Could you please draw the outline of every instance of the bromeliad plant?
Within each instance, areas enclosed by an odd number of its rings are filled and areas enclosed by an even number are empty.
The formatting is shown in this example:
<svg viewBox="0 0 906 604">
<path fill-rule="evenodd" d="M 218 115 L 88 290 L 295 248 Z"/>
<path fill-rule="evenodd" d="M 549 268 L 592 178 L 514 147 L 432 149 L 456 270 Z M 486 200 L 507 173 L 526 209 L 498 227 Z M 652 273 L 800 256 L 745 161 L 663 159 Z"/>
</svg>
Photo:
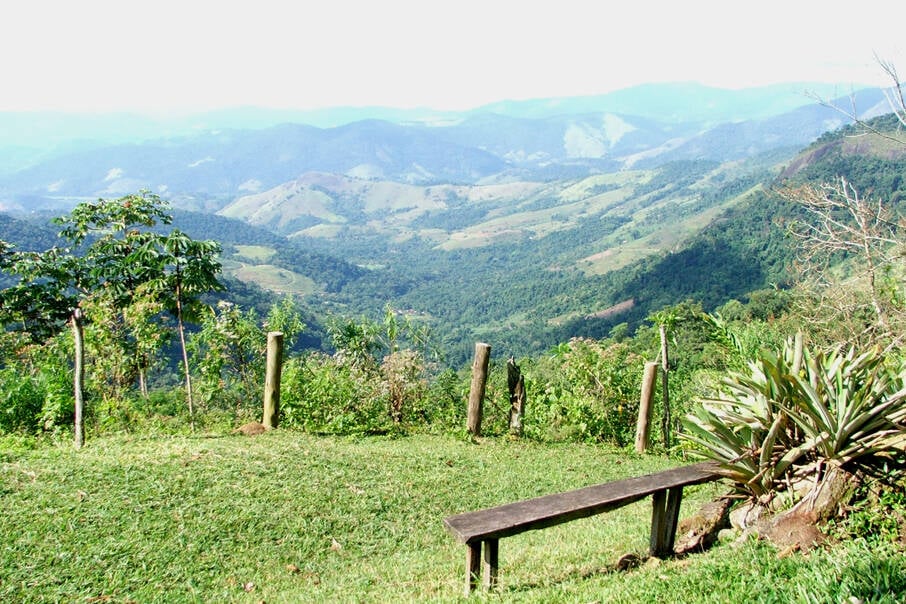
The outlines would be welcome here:
<svg viewBox="0 0 906 604">
<path fill-rule="evenodd" d="M 764 502 L 769 501 L 777 492 L 806 477 L 824 478 L 830 469 L 853 472 L 863 465 L 870 465 L 880 457 L 902 452 L 906 423 L 906 392 L 903 367 L 890 367 L 878 349 L 860 353 L 854 349 L 810 352 L 789 340 L 779 355 L 764 351 L 749 367 L 749 373 L 734 373 L 725 380 L 720 395 L 707 400 L 684 420 L 685 438 L 701 447 L 706 457 L 716 460 L 742 491 Z"/>
</svg>

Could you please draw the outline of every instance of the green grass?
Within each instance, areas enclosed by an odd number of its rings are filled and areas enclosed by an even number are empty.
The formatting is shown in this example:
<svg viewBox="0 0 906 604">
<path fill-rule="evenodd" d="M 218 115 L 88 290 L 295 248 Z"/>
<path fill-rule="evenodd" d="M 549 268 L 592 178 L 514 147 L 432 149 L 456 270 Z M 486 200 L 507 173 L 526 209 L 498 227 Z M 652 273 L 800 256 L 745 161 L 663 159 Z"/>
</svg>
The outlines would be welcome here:
<svg viewBox="0 0 906 604">
<path fill-rule="evenodd" d="M 273 292 L 297 294 L 305 296 L 319 291 L 319 286 L 309 277 L 287 269 L 266 263 L 277 251 L 267 246 L 235 245 L 235 256 L 221 260 L 222 268 L 225 273 L 246 283 L 254 283 L 262 288 Z"/>
<path fill-rule="evenodd" d="M 33 602 L 339 602 L 455 601 L 462 598 L 464 551 L 443 529 L 442 518 L 454 513 L 665 468 L 677 463 L 664 457 L 635 455 L 587 444 L 551 445 L 488 439 L 475 444 L 444 436 L 350 439 L 322 437 L 279 431 L 252 438 L 229 436 L 94 439 L 79 453 L 67 445 L 33 447 L 18 439 L 0 441 L 0 601 Z M 882 602 L 885 588 L 906 590 L 906 565 L 901 554 L 854 544 L 823 553 L 779 559 L 772 547 L 751 544 L 735 549 L 723 545 L 712 552 L 625 573 L 612 570 L 620 554 L 646 551 L 650 505 L 640 502 L 609 514 L 506 539 L 501 542 L 501 592 L 475 599 L 528 602 L 641 602 L 842 601 L 849 595 L 869 596 L 874 589 Z M 715 494 L 712 485 L 687 490 L 684 513 Z"/>
<path fill-rule="evenodd" d="M 309 277 L 277 266 L 265 264 L 245 265 L 235 271 L 235 277 L 244 282 L 252 282 L 267 290 L 280 293 L 290 293 L 302 295 L 309 295 L 315 293 L 319 289 L 316 283 Z"/>
<path fill-rule="evenodd" d="M 277 253 L 274 248 L 268 246 L 254 245 L 234 245 L 236 255 L 255 263 L 264 263 L 271 259 Z"/>
</svg>

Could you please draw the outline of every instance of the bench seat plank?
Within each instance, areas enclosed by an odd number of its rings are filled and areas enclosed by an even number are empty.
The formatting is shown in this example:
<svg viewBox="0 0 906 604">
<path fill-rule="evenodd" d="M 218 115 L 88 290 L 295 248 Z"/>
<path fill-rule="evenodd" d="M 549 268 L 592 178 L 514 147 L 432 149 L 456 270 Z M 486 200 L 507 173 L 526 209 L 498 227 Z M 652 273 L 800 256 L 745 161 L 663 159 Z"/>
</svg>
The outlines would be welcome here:
<svg viewBox="0 0 906 604">
<path fill-rule="evenodd" d="M 451 516 L 444 519 L 445 526 L 461 543 L 468 544 L 515 535 L 526 531 L 544 528 L 609 511 L 634 502 L 661 491 L 713 481 L 718 477 L 717 466 L 714 462 L 703 462 L 642 476 L 630 478 L 516 502 L 495 507 Z"/>
</svg>

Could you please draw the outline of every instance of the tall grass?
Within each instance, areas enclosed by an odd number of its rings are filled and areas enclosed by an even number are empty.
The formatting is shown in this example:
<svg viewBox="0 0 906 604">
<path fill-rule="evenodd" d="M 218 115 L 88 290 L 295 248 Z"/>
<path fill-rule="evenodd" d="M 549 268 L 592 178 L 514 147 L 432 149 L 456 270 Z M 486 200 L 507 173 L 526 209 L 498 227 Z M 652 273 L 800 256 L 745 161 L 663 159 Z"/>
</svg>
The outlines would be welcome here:
<svg viewBox="0 0 906 604">
<path fill-rule="evenodd" d="M 457 601 L 462 593 L 464 550 L 442 529 L 442 518 L 454 513 L 675 466 L 676 461 L 658 457 L 641 457 L 612 449 L 582 444 L 553 445 L 489 439 L 476 444 L 446 436 L 346 439 L 276 431 L 257 437 L 99 438 L 79 453 L 66 446 L 28 446 L 5 439 L 0 445 L 0 602 L 150 602 Z M 846 549 L 780 560 L 770 547 L 749 545 L 619 574 L 612 569 L 620 554 L 646 550 L 650 506 L 641 502 L 612 513 L 501 541 L 501 591 L 489 599 L 532 602 L 647 601 L 837 601 L 837 596 L 859 595 L 886 583 L 906 591 L 906 565 L 897 551 Z M 688 490 L 684 513 L 715 493 L 713 485 Z M 811 587 L 819 587 L 818 600 L 802 599 Z"/>
</svg>

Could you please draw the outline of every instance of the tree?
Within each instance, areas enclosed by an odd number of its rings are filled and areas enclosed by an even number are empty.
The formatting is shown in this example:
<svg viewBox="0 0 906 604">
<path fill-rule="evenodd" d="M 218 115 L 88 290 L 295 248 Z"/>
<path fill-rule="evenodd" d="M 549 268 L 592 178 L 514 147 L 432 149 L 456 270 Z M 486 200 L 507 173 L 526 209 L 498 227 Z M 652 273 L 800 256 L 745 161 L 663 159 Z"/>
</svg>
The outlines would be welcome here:
<svg viewBox="0 0 906 604">
<path fill-rule="evenodd" d="M 6 258 L 4 269 L 18 279 L 15 285 L 3 291 L 0 300 L 4 320 L 26 330 L 37 340 L 45 339 L 62 330 L 65 321 L 71 325 L 75 344 L 74 360 L 75 446 L 80 448 L 84 441 L 83 409 L 84 391 L 83 380 L 84 372 L 83 303 L 91 297 L 107 296 L 118 310 L 128 306 L 138 286 L 150 276 L 155 267 L 140 252 L 156 237 L 149 229 L 159 222 L 168 223 L 170 219 L 166 212 L 167 205 L 148 191 L 115 199 L 81 203 L 69 214 L 53 221 L 62 227 L 59 235 L 69 246 L 62 248 L 55 247 L 43 252 L 14 252 Z"/>
<path fill-rule="evenodd" d="M 903 91 L 904 85 L 899 76 L 895 65 L 891 62 L 875 54 L 875 60 L 892 85 L 883 91 L 891 111 L 902 126 L 906 127 L 906 98 Z M 900 135 L 899 131 L 895 134 L 875 127 L 869 122 L 861 118 L 856 106 L 855 98 L 851 98 L 851 104 L 849 108 L 841 107 L 814 93 L 812 96 L 815 100 L 823 105 L 839 112 L 866 131 L 899 144 L 906 144 L 906 140 Z"/>
<path fill-rule="evenodd" d="M 167 308 L 176 318 L 178 336 L 181 348 L 190 425 L 194 430 L 194 404 L 185 333 L 185 319 L 195 316 L 199 305 L 199 296 L 204 293 L 224 289 L 218 278 L 222 267 L 217 259 L 221 249 L 220 244 L 212 240 L 202 241 L 194 240 L 178 230 L 174 230 L 168 235 L 154 241 L 155 249 L 148 249 L 149 254 L 156 254 L 158 259 L 157 270 L 150 284 Z"/>
<path fill-rule="evenodd" d="M 838 175 L 834 181 L 815 186 L 786 187 L 780 190 L 780 195 L 804 208 L 807 217 L 791 229 L 799 241 L 802 284 L 808 293 L 802 312 L 816 326 L 841 339 L 869 344 L 880 342 L 891 348 L 902 340 L 903 325 L 906 321 L 906 305 L 895 269 L 902 254 L 902 222 L 889 201 L 864 195 L 845 177 Z M 875 59 L 893 84 L 885 92 L 891 110 L 900 126 L 906 126 L 906 99 L 895 65 L 875 55 Z M 860 117 L 853 101 L 852 109 L 843 109 L 819 99 L 825 105 L 836 109 L 854 121 L 861 133 L 874 135 L 904 146 L 906 142 L 898 127 L 894 133 Z M 839 270 L 831 264 L 838 264 L 845 259 L 851 272 L 848 285 L 842 288 Z M 848 333 L 842 334 L 833 328 L 843 324 Z"/>
<path fill-rule="evenodd" d="M 147 190 L 115 199 L 81 203 L 69 214 L 54 220 L 62 228 L 58 236 L 68 245 L 39 252 L 15 252 L 5 245 L 0 246 L 0 262 L 4 271 L 16 278 L 16 283 L 0 293 L 0 319 L 5 325 L 27 332 L 34 341 L 41 342 L 62 331 L 67 324 L 71 325 L 76 346 L 74 354 L 74 395 L 76 408 L 75 445 L 82 447 L 84 430 L 82 422 L 84 338 L 83 323 L 92 319 L 84 314 L 86 307 L 114 309 L 121 324 L 134 323 L 130 329 L 121 331 L 134 341 L 120 341 L 124 359 L 142 366 L 152 344 L 140 341 L 150 333 L 147 327 L 154 314 L 148 308 L 139 320 L 127 312 L 140 300 L 146 303 L 158 299 L 175 303 L 181 338 L 183 334 L 183 306 L 191 304 L 199 293 L 220 287 L 215 277 L 221 268 L 215 257 L 220 248 L 215 241 L 193 241 L 177 230 L 164 237 L 154 230 L 157 224 L 170 224 L 169 204 Z"/>
<path fill-rule="evenodd" d="M 901 225 L 898 216 L 881 200 L 862 196 L 846 178 L 839 178 L 836 182 L 813 186 L 789 187 L 781 191 L 782 195 L 805 210 L 808 218 L 793 225 L 791 232 L 799 239 L 799 265 L 803 284 L 821 304 L 810 303 L 801 310 L 816 327 L 845 324 L 851 331 L 847 338 L 867 343 L 883 341 L 890 346 L 900 340 L 904 309 L 899 288 L 892 273 L 898 259 L 902 256 Z M 839 273 L 832 266 L 847 258 L 851 284 L 863 283 L 864 287 L 841 287 Z M 868 305 L 859 294 L 860 290 L 866 293 Z M 871 309 L 869 314 L 865 313 L 866 306 Z"/>
</svg>

